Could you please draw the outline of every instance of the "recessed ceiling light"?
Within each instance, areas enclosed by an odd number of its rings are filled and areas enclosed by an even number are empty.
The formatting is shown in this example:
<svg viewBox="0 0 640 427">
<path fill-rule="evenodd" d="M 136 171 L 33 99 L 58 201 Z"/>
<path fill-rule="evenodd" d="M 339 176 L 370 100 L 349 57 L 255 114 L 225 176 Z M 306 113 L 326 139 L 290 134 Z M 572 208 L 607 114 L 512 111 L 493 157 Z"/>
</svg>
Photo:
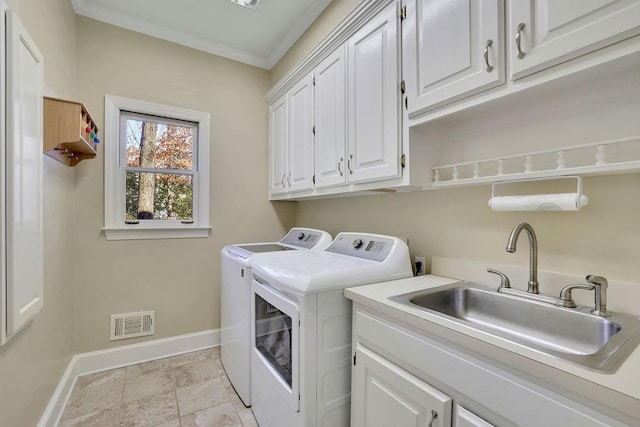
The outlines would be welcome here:
<svg viewBox="0 0 640 427">
<path fill-rule="evenodd" d="M 255 10 L 258 6 L 261 0 L 229 0 L 232 2 L 239 5 Z"/>
</svg>

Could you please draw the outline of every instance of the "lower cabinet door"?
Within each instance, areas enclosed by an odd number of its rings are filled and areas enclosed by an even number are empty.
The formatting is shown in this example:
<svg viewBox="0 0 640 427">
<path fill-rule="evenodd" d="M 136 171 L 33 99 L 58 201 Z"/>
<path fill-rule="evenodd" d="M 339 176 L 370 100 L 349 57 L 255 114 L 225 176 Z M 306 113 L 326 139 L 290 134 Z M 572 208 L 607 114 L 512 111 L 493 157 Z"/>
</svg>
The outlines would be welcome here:
<svg viewBox="0 0 640 427">
<path fill-rule="evenodd" d="M 356 362 L 353 368 L 352 383 L 351 421 L 352 427 L 407 427 L 411 426 L 438 427 L 451 426 L 452 403 L 451 398 L 387 360 L 359 344 L 356 347 Z"/>
<path fill-rule="evenodd" d="M 456 404 L 456 409 L 454 418 L 455 420 L 454 425 L 457 427 L 494 427 L 494 425 L 488 422 L 469 411 L 462 407 Z"/>
</svg>

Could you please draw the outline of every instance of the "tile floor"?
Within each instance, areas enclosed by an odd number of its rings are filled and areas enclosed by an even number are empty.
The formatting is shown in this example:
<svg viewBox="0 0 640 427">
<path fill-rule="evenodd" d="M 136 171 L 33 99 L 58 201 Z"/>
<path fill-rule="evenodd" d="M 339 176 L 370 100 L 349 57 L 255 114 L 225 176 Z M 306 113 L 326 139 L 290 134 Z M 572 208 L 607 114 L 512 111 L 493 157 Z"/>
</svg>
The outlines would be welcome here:
<svg viewBox="0 0 640 427">
<path fill-rule="evenodd" d="M 152 427 L 223 426 L 242 427 L 257 426 L 253 413 L 244 406 L 232 387 L 221 365 L 219 348 L 213 348 L 79 377 L 62 416 L 59 426 L 147 426 Z"/>
</svg>

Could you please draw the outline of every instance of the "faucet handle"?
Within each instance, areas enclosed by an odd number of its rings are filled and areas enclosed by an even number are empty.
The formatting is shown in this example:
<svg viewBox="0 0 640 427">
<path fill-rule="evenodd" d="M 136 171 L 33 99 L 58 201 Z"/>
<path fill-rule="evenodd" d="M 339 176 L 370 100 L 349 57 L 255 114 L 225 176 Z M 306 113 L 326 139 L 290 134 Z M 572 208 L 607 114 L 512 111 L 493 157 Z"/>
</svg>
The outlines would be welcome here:
<svg viewBox="0 0 640 427">
<path fill-rule="evenodd" d="M 501 282 L 500 286 L 498 290 L 502 288 L 510 288 L 510 281 L 506 274 L 503 273 L 497 270 L 488 267 L 487 272 L 490 273 L 495 274 L 501 278 Z"/>
<path fill-rule="evenodd" d="M 563 307 L 572 308 L 576 308 L 577 306 L 572 296 L 572 290 L 576 289 L 591 290 L 595 289 L 595 285 L 585 284 L 574 284 L 572 285 L 568 285 L 563 288 L 560 293 L 559 300 L 559 304 Z"/>
</svg>

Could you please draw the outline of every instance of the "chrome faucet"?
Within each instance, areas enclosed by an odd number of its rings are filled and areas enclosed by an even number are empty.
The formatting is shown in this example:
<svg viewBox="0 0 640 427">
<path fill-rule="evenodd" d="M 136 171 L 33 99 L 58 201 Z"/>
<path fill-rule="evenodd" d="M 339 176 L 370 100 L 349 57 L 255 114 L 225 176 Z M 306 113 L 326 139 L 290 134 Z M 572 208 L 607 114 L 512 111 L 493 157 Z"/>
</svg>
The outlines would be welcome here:
<svg viewBox="0 0 640 427">
<path fill-rule="evenodd" d="M 539 284 L 537 280 L 537 259 L 538 255 L 537 238 L 535 233 L 531 225 L 527 223 L 519 223 L 512 231 L 507 244 L 506 249 L 507 252 L 512 253 L 516 252 L 516 244 L 519 235 L 523 229 L 527 232 L 529 240 L 530 256 L 530 275 L 527 292 L 533 294 L 539 294 Z"/>
<path fill-rule="evenodd" d="M 590 312 L 598 316 L 605 317 L 611 316 L 606 309 L 607 300 L 606 295 L 606 291 L 608 286 L 608 282 L 606 278 L 600 276 L 588 275 L 585 280 L 590 284 L 578 284 L 565 286 L 560 293 L 560 305 L 564 307 L 576 308 L 577 306 L 572 297 L 572 290 L 577 289 L 594 290 L 595 296 L 594 309 Z"/>
</svg>

